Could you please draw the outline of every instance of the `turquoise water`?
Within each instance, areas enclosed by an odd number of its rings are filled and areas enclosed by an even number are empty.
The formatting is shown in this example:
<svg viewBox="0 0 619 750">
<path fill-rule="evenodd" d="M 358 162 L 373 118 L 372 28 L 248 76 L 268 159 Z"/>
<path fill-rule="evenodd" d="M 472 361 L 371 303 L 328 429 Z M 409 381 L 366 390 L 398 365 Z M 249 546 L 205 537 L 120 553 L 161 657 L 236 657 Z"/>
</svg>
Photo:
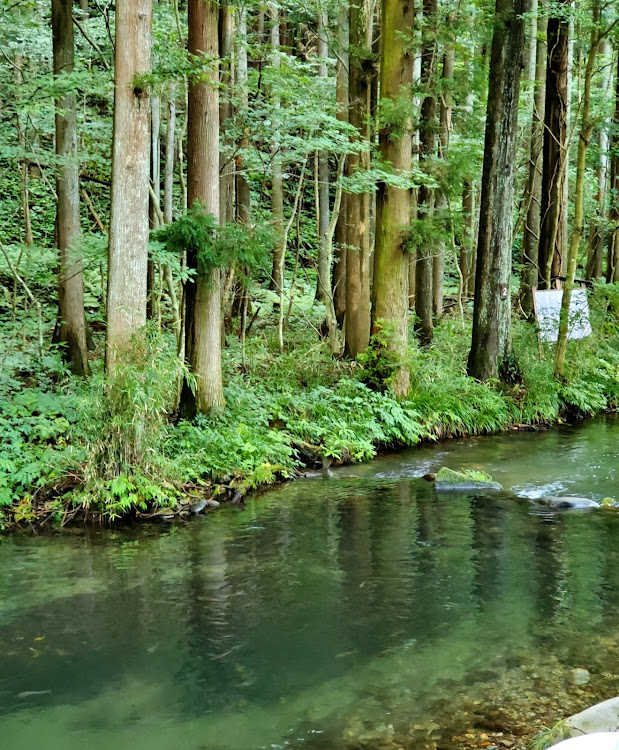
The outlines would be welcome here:
<svg viewBox="0 0 619 750">
<path fill-rule="evenodd" d="M 594 646 L 600 632 L 611 638 L 619 607 L 619 514 L 611 511 L 544 513 L 534 509 L 525 496 L 565 494 L 619 498 L 618 453 L 619 422 L 610 418 L 536 434 L 513 433 L 503 436 L 448 442 L 390 455 L 366 465 L 337 469 L 335 479 L 301 480 L 250 499 L 245 509 L 227 508 L 182 526 L 87 531 L 81 528 L 49 536 L 13 536 L 0 540 L 0 745 L 3 750 L 111 750 L 257 750 L 263 748 L 422 748 L 420 735 L 457 724 L 454 703 L 472 700 L 478 712 L 485 708 L 488 685 L 503 683 L 530 663 L 559 670 L 598 664 Z M 441 466 L 481 468 L 526 499 L 501 494 L 483 497 L 457 493 L 439 495 L 420 476 Z"/>
</svg>

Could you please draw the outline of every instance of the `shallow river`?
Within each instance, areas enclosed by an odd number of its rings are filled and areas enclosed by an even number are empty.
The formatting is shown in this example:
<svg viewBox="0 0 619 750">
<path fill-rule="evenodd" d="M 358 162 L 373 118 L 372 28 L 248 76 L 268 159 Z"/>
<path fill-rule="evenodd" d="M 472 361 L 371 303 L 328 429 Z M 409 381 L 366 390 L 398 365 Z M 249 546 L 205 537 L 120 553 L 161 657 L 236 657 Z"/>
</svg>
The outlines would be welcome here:
<svg viewBox="0 0 619 750">
<path fill-rule="evenodd" d="M 516 683 L 533 700 L 545 670 L 555 676 L 580 666 L 591 670 L 593 684 L 603 679 L 597 656 L 600 635 L 619 630 L 619 514 L 611 511 L 544 513 L 535 510 L 525 496 L 573 494 L 594 498 L 619 497 L 619 420 L 608 418 L 537 434 L 512 433 L 504 436 L 447 442 L 382 457 L 367 465 L 342 468 L 332 480 L 302 480 L 250 499 L 244 511 L 230 507 L 181 526 L 84 532 L 83 528 L 51 536 L 12 536 L 0 540 L 0 747 L 4 750 L 252 750 L 263 748 L 402 748 L 443 747 L 436 734 L 473 712 L 491 734 L 493 702 Z M 523 500 L 507 495 L 438 494 L 420 476 L 441 466 L 483 468 Z"/>
</svg>

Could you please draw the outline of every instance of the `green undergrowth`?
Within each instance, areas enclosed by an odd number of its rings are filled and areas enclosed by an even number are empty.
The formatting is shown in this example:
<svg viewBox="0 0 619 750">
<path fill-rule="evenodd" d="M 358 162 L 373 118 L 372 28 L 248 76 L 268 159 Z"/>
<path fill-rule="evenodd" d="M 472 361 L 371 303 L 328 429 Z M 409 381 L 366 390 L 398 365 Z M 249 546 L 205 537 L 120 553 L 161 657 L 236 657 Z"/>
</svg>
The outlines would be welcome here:
<svg viewBox="0 0 619 750">
<path fill-rule="evenodd" d="M 2 330 L 4 356 L 0 380 L 0 523 L 37 521 L 41 519 L 64 520 L 79 511 L 112 518 L 177 506 L 191 493 L 214 493 L 221 484 L 231 491 L 246 490 L 293 476 L 303 465 L 327 459 L 337 462 L 370 460 L 380 449 L 457 436 L 493 433 L 519 426 L 556 423 L 567 416 L 590 416 L 619 406 L 619 355 L 618 294 L 614 287 L 600 287 L 594 294 L 594 337 L 570 344 L 565 382 L 553 380 L 553 349 L 539 347 L 534 329 L 519 321 L 514 322 L 514 350 L 524 379 L 508 391 L 497 383 L 480 384 L 465 375 L 470 332 L 468 323 L 450 317 L 437 327 L 434 344 L 423 352 L 411 341 L 409 359 L 412 381 L 411 397 L 401 402 L 377 385 L 369 368 L 376 365 L 376 356 L 367 357 L 364 365 L 331 358 L 327 343 L 318 343 L 306 317 L 291 318 L 284 353 L 277 352 L 276 329 L 269 314 L 257 320 L 243 350 L 236 334 L 230 333 L 224 361 L 226 411 L 190 422 L 174 421 L 177 385 L 184 373 L 170 340 L 151 332 L 135 345 L 134 355 L 123 364 L 112 392 L 97 367 L 89 382 L 78 382 L 67 373 L 56 350 L 47 349 L 41 358 L 27 335 L 16 344 L 14 333 Z M 316 310 L 314 323 L 320 322 L 320 309 Z"/>
</svg>

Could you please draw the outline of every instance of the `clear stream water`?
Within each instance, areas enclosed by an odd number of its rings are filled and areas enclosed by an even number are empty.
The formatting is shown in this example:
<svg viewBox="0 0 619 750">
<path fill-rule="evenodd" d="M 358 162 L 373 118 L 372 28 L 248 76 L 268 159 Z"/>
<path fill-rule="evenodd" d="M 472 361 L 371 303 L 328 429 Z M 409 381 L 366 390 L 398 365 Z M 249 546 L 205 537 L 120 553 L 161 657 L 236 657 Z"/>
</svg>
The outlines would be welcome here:
<svg viewBox="0 0 619 750">
<path fill-rule="evenodd" d="M 333 480 L 302 480 L 250 499 L 244 511 L 230 507 L 181 526 L 94 531 L 75 530 L 50 536 L 15 535 L 0 540 L 0 747 L 4 750 L 257 750 L 263 748 L 382 747 L 379 729 L 404 721 L 422 726 L 449 721 L 449 714 L 436 712 L 440 700 L 482 687 L 521 659 L 554 656 L 567 669 L 582 665 L 580 646 L 617 621 L 619 602 L 619 514 L 611 511 L 544 513 L 509 495 L 438 494 L 420 476 L 441 466 L 483 468 L 501 483 L 524 496 L 565 494 L 619 498 L 619 421 L 611 417 L 537 434 L 513 433 L 503 436 L 453 441 L 388 455 L 366 465 L 342 468 Z"/>
</svg>

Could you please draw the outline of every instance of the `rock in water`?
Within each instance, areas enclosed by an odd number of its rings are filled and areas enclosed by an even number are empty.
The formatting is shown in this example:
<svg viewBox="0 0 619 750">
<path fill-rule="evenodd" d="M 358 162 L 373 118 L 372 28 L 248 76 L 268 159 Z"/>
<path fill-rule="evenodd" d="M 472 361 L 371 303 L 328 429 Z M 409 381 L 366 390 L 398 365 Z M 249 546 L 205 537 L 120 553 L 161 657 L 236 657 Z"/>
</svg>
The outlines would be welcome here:
<svg viewBox="0 0 619 750">
<path fill-rule="evenodd" d="M 503 490 L 502 486 L 498 483 L 491 480 L 490 478 L 486 479 L 476 478 L 463 472 L 459 472 L 443 467 L 437 473 L 434 485 L 437 490 L 445 491 L 446 490 L 458 491 L 479 490 Z"/>
<path fill-rule="evenodd" d="M 619 750 L 619 734 L 615 733 L 594 733 L 569 739 L 552 746 L 551 750 Z"/>
<path fill-rule="evenodd" d="M 561 510 L 572 509 L 581 509 L 598 508 L 601 506 L 596 501 L 582 497 L 542 497 L 532 499 L 532 502 L 539 505 L 543 505 L 553 509 Z"/>
<path fill-rule="evenodd" d="M 590 674 L 587 669 L 580 668 L 576 668 L 570 671 L 571 679 L 573 684 L 578 686 L 588 684 L 590 681 Z"/>
</svg>

